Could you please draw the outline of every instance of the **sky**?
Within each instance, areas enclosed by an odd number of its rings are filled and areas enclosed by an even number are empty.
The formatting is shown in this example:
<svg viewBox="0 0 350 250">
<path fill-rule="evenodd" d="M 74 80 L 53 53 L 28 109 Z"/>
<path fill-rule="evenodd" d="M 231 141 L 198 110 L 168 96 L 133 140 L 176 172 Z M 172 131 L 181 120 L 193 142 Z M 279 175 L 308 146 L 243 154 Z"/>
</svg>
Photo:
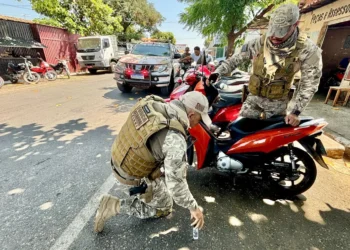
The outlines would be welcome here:
<svg viewBox="0 0 350 250">
<path fill-rule="evenodd" d="M 194 46 L 204 47 L 204 39 L 201 35 L 196 32 L 185 29 L 184 25 L 179 23 L 179 14 L 185 10 L 186 5 L 175 0 L 149 0 L 149 2 L 153 3 L 155 7 L 166 19 L 161 26 L 157 27 L 162 31 L 171 31 L 175 36 L 176 40 L 178 44 L 187 44 L 193 52 Z M 0 15 L 4 15 L 9 16 L 26 19 L 30 20 L 36 18 L 41 16 L 31 9 L 31 5 L 28 0 L 22 0 L 19 2 L 16 0 L 0 0 Z"/>
</svg>

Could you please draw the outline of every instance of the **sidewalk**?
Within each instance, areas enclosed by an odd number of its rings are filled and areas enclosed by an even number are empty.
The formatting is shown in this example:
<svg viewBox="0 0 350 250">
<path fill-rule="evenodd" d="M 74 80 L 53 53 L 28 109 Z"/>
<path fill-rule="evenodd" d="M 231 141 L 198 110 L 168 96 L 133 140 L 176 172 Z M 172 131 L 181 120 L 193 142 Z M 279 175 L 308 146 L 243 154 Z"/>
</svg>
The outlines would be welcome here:
<svg viewBox="0 0 350 250">
<path fill-rule="evenodd" d="M 325 129 L 325 134 L 326 134 L 338 142 L 345 146 L 345 154 L 350 156 L 350 131 L 349 127 L 350 121 L 350 108 L 348 107 L 338 106 L 334 107 L 330 104 L 333 102 L 328 102 L 328 104 L 324 104 L 325 96 L 321 94 L 316 94 L 313 99 L 309 104 L 302 114 L 304 116 L 312 116 L 315 118 L 324 118 L 329 124 Z"/>
</svg>

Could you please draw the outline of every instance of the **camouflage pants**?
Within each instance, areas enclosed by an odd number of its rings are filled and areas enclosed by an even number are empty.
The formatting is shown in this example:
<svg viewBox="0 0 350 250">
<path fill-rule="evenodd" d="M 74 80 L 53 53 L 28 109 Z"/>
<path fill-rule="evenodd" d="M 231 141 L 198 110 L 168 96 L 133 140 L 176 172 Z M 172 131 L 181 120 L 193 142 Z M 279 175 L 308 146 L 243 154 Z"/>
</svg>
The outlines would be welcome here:
<svg viewBox="0 0 350 250">
<path fill-rule="evenodd" d="M 165 216 L 171 213 L 173 204 L 173 200 L 168 191 L 165 184 L 164 178 L 159 178 L 155 180 L 151 181 L 145 178 L 144 180 L 148 186 L 146 193 L 142 195 L 136 195 L 126 199 L 121 200 L 120 214 L 126 214 L 131 215 L 142 219 L 151 218 L 156 218 L 160 217 Z"/>
<path fill-rule="evenodd" d="M 279 99 L 275 100 L 262 97 L 256 96 L 249 94 L 243 105 L 241 110 L 240 115 L 247 118 L 259 119 L 263 117 L 263 119 L 267 119 L 273 116 L 278 115 L 286 115 L 287 106 L 289 101 L 287 97 L 283 99 Z"/>
</svg>

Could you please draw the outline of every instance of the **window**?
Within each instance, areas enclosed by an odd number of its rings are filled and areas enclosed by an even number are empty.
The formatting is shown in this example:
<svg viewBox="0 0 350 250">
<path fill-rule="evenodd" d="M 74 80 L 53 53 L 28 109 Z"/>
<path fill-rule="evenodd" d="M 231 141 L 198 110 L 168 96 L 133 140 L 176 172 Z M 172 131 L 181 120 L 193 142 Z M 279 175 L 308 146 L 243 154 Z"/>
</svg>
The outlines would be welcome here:
<svg viewBox="0 0 350 250">
<path fill-rule="evenodd" d="M 109 39 L 105 38 L 104 40 L 103 38 L 103 47 L 105 48 L 109 48 L 110 46 Z"/>
</svg>

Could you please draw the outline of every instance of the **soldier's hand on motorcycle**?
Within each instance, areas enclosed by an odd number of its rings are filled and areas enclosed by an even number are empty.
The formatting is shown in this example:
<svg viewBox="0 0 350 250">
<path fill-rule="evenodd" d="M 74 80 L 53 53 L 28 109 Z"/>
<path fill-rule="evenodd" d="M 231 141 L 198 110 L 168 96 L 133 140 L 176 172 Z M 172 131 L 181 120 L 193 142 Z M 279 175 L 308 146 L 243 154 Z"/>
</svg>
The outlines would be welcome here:
<svg viewBox="0 0 350 250">
<path fill-rule="evenodd" d="M 300 119 L 294 114 L 290 114 L 286 116 L 285 119 L 285 123 L 295 127 L 296 126 L 298 126 L 300 122 Z"/>
<path fill-rule="evenodd" d="M 204 225 L 204 220 L 203 209 L 200 207 L 198 207 L 198 208 L 194 210 L 190 210 L 191 216 L 191 220 L 194 219 L 194 222 L 190 225 L 199 229 L 202 229 Z"/>
</svg>

